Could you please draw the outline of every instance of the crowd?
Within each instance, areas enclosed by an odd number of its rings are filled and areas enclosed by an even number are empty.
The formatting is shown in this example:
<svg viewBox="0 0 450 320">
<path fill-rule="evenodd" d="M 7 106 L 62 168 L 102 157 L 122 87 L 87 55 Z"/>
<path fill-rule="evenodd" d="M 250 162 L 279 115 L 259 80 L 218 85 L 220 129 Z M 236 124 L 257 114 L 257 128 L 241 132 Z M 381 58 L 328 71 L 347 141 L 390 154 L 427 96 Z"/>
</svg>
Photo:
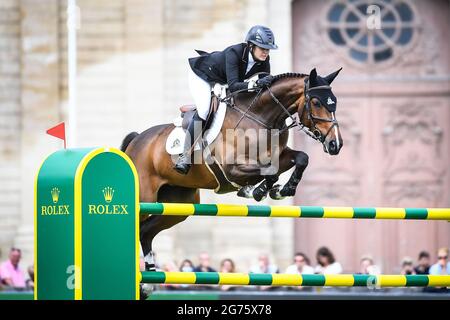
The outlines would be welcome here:
<svg viewBox="0 0 450 320">
<path fill-rule="evenodd" d="M 214 272 L 231 273 L 238 272 L 263 273 L 270 274 L 275 273 L 298 274 L 339 274 L 344 273 L 344 268 L 336 259 L 330 248 L 322 247 L 317 250 L 314 265 L 307 255 L 301 252 L 296 253 L 293 258 L 293 263 L 284 270 L 280 270 L 276 264 L 271 263 L 269 256 L 266 254 L 259 255 L 257 264 L 251 266 L 249 270 L 241 270 L 237 268 L 233 260 L 228 258 L 221 261 L 218 269 L 211 266 L 209 255 L 204 252 L 199 255 L 198 260 L 198 265 L 194 265 L 192 261 L 188 259 L 183 260 L 179 266 L 173 261 L 156 268 L 160 271 L 205 272 Z M 428 274 L 433 275 L 445 275 L 450 274 L 450 263 L 448 259 L 449 248 L 442 248 L 438 250 L 438 260 L 432 265 L 430 254 L 426 251 L 421 251 L 418 256 L 416 265 L 410 257 L 406 257 L 402 259 L 399 269 L 401 275 L 424 275 Z M 360 267 L 358 271 L 346 270 L 346 273 L 352 273 L 370 275 L 376 275 L 381 274 L 381 268 L 375 264 L 374 259 L 369 255 L 363 255 L 360 260 Z M 193 287 L 188 285 L 165 285 L 159 286 L 166 290 L 197 289 L 216 289 L 210 286 L 201 287 L 197 286 Z M 238 288 L 234 286 L 225 285 L 220 287 L 221 290 L 233 290 Z M 438 291 L 447 292 L 447 288 L 443 288 L 435 289 L 427 288 L 423 291 Z M 258 290 L 271 290 L 275 287 L 265 286 L 260 286 Z M 296 290 L 303 290 L 303 287 L 297 287 Z"/>
<path fill-rule="evenodd" d="M 306 254 L 299 252 L 294 255 L 292 263 L 286 269 L 281 271 L 276 264 L 271 263 L 269 256 L 265 254 L 259 255 L 257 264 L 251 266 L 249 270 L 240 270 L 230 258 L 222 259 L 218 269 L 211 266 L 209 254 L 204 252 L 199 255 L 197 266 L 189 259 L 183 260 L 179 265 L 174 262 L 165 263 L 162 267 L 157 266 L 158 271 L 205 272 L 216 272 L 229 273 L 242 272 L 259 273 L 314 274 L 339 274 L 344 273 L 344 268 L 336 259 L 331 250 L 326 247 L 321 247 L 316 251 L 315 266 Z M 17 248 L 11 248 L 7 260 L 0 264 L 0 290 L 9 291 L 13 290 L 17 291 L 34 290 L 34 270 L 33 265 L 29 266 L 26 272 L 20 267 L 21 250 Z M 421 274 L 440 275 L 450 274 L 449 248 L 440 248 L 437 253 L 437 261 L 432 265 L 430 254 L 426 251 L 419 252 L 416 265 L 410 257 L 406 257 L 401 261 L 400 274 L 405 275 Z M 354 273 L 372 275 L 381 274 L 381 268 L 374 263 L 374 259 L 369 255 L 364 255 L 360 260 L 360 269 L 355 272 L 349 270 L 345 273 Z M 159 287 L 168 290 L 194 289 L 188 285 L 162 285 Z M 220 290 L 233 290 L 238 287 L 226 285 L 220 286 Z M 270 290 L 274 287 L 260 286 L 258 290 Z M 196 286 L 195 289 L 211 289 L 211 286 Z M 437 291 L 447 291 L 447 288 L 441 288 Z M 303 290 L 299 286 L 297 290 Z"/>
</svg>

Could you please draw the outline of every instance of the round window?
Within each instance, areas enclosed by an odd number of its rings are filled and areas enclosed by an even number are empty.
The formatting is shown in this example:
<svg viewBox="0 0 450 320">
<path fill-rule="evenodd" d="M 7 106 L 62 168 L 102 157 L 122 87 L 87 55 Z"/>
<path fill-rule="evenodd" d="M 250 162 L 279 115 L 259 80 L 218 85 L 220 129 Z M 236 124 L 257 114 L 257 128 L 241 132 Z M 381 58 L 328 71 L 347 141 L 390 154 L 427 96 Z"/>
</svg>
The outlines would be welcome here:
<svg viewBox="0 0 450 320">
<path fill-rule="evenodd" d="M 327 14 L 327 30 L 329 39 L 336 45 L 345 48 L 349 55 L 352 59 L 362 63 L 378 63 L 383 62 L 393 57 L 395 52 L 410 43 L 416 30 L 417 26 L 414 12 L 408 3 L 404 1 L 386 0 L 351 0 L 344 2 L 340 1 L 333 4 L 330 8 Z"/>
</svg>

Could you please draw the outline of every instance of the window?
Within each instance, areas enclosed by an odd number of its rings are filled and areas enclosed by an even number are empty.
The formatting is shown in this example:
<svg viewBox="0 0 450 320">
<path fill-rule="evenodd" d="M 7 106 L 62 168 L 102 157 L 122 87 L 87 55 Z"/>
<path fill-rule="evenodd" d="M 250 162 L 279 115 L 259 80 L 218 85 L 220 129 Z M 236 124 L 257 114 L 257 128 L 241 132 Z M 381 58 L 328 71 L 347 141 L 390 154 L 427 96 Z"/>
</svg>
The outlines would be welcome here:
<svg viewBox="0 0 450 320">
<path fill-rule="evenodd" d="M 348 55 L 351 59 L 360 63 L 379 64 L 392 58 L 396 52 L 401 50 L 412 41 L 415 32 L 418 26 L 414 12 L 408 3 L 403 0 L 349 0 L 347 1 L 335 1 L 327 12 L 326 27 L 328 36 L 332 43 L 346 51 Z M 379 15 L 381 24 L 379 28 L 370 29 L 367 25 L 367 20 L 369 16 L 366 9 L 371 5 L 376 5 L 379 9 Z"/>
</svg>

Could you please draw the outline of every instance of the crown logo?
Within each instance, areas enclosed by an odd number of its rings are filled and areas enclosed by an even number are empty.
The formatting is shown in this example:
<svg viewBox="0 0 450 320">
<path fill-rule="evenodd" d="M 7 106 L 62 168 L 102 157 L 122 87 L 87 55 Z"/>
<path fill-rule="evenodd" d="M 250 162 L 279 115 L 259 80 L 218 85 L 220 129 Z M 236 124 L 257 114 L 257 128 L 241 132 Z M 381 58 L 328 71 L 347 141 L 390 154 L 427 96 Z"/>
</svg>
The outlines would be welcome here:
<svg viewBox="0 0 450 320">
<path fill-rule="evenodd" d="M 107 203 L 110 203 L 112 201 L 114 193 L 114 189 L 113 189 L 110 187 L 105 187 L 103 190 L 103 192 L 104 198 Z"/>
<path fill-rule="evenodd" d="M 58 202 L 59 198 L 60 190 L 58 188 L 54 187 L 51 191 L 52 201 L 56 204 Z"/>
</svg>

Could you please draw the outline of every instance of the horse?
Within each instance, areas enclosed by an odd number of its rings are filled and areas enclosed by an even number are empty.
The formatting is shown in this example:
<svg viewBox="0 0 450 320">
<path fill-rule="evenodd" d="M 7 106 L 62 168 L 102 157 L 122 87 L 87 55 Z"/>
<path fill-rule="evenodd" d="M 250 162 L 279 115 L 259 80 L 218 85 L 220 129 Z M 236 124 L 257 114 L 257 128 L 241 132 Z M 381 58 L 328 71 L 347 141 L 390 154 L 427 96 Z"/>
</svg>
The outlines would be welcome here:
<svg viewBox="0 0 450 320">
<path fill-rule="evenodd" d="M 298 126 L 314 139 L 322 143 L 324 151 L 330 155 L 337 155 L 342 147 L 343 142 L 335 114 L 337 102 L 330 85 L 342 68 L 324 77 L 319 76 L 314 68 L 309 74 L 293 73 L 285 73 L 273 76 L 271 84 L 258 90 L 233 93 L 226 97 L 227 108 L 218 141 L 214 146 L 214 157 L 221 160 L 221 169 L 232 185 L 226 192 L 237 191 L 237 196 L 250 197 L 259 201 L 268 195 L 274 199 L 281 199 L 288 196 L 294 196 L 297 187 L 308 164 L 308 156 L 305 152 L 288 148 L 287 144 L 290 127 Z M 200 203 L 199 189 L 216 189 L 219 182 L 204 162 L 194 163 L 186 176 L 173 170 L 174 161 L 165 148 L 166 141 L 170 133 L 174 128 L 174 124 L 163 124 L 149 128 L 141 133 L 131 132 L 123 139 L 121 148 L 131 159 L 137 169 L 140 186 L 140 202 Z M 154 270 L 152 243 L 155 236 L 160 232 L 186 220 L 186 216 L 153 215 L 141 217 L 140 240 L 147 270 Z M 249 151 L 249 147 L 239 151 L 236 140 L 242 137 L 243 131 L 249 146 L 256 146 L 266 141 L 265 153 L 271 155 L 276 154 L 277 165 L 262 163 Z M 287 183 L 283 186 L 276 185 L 279 175 L 295 166 Z M 258 135 L 245 135 L 245 130 L 271 131 L 270 137 L 262 138 Z M 229 161 L 229 154 L 238 152 L 237 158 L 249 160 L 243 162 Z M 276 136 L 277 147 L 269 141 Z M 285 121 L 290 117 L 292 122 L 288 127 Z"/>
</svg>

